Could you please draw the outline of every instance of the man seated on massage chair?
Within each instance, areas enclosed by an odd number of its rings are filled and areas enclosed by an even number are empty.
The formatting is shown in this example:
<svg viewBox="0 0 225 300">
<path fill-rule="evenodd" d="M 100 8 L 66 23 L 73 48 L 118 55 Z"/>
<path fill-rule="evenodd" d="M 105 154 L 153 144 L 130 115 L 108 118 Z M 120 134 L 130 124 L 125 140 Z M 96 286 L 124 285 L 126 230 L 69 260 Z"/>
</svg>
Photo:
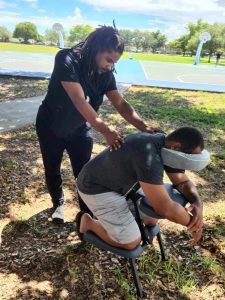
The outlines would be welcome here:
<svg viewBox="0 0 225 300">
<path fill-rule="evenodd" d="M 82 212 L 78 213 L 76 219 L 77 230 L 80 238 L 82 239 L 82 234 L 87 231 L 92 231 L 107 243 L 113 246 L 131 250 L 135 248 L 141 241 L 141 233 L 133 215 L 129 209 L 125 196 L 126 192 L 138 181 L 144 193 L 150 201 L 151 205 L 156 212 L 165 218 L 173 222 L 186 226 L 192 237 L 192 244 L 196 244 L 201 237 L 203 222 L 203 210 L 202 203 L 196 188 L 189 178 L 185 174 L 184 170 L 202 170 L 210 161 L 209 153 L 204 148 L 203 138 L 201 134 L 197 129 L 190 127 L 183 127 L 174 131 L 166 136 L 160 133 L 155 134 L 143 133 L 131 134 L 125 137 L 123 146 L 116 151 L 110 151 L 109 147 L 107 148 L 84 166 L 79 175 L 77 181 L 78 192 L 93 214 L 97 219 L 93 219 L 89 214 Z M 163 185 L 163 176 L 164 168 L 172 183 L 183 195 L 190 204 L 189 209 L 186 209 L 171 199 Z M 154 225 L 158 220 L 145 216 L 144 223 Z"/>
</svg>

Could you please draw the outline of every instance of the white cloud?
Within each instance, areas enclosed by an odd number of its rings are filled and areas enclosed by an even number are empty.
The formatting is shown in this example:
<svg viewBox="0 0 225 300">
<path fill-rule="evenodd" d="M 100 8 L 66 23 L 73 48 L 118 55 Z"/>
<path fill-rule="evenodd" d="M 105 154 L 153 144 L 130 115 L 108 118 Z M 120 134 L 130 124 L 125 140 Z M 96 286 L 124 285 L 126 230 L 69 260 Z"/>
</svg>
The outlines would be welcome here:
<svg viewBox="0 0 225 300">
<path fill-rule="evenodd" d="M 115 0 L 111 1 L 105 0 L 79 0 L 79 1 L 93 6 L 97 10 L 114 11 L 128 13 L 137 13 L 150 16 L 152 18 L 149 21 L 150 30 L 160 29 L 165 34 L 166 34 L 169 40 L 176 38 L 185 33 L 186 31 L 185 27 L 189 21 L 196 22 L 199 18 L 209 23 L 219 22 L 224 23 L 225 9 L 225 0 L 152 0 Z"/>
<path fill-rule="evenodd" d="M 17 4 L 15 3 L 10 3 L 3 0 L 0 0 L 0 8 L 2 9 L 9 8 L 13 8 L 17 7 Z"/>
<path fill-rule="evenodd" d="M 32 7 L 36 7 L 37 5 L 38 0 L 23 0 L 23 1 L 28 3 L 31 4 Z"/>
<path fill-rule="evenodd" d="M 170 40 L 178 37 L 186 32 L 185 28 L 188 22 L 195 22 L 201 18 L 205 21 L 210 23 L 217 22 L 224 22 L 225 18 L 225 0 L 142 0 L 115 0 L 111 1 L 105 0 L 78 0 L 81 2 L 94 6 L 95 9 L 101 11 L 115 11 L 127 13 L 138 13 L 149 16 L 148 28 L 144 28 L 144 30 L 159 30 L 165 34 L 168 38 Z M 36 15 L 24 18 L 22 15 L 16 14 L 13 15 L 6 11 L 10 5 L 5 0 L 0 0 L 0 8 L 6 8 L 5 11 L 1 10 L 0 24 L 9 24 L 14 27 L 18 22 L 29 21 L 35 23 L 40 33 L 44 33 L 46 28 L 51 28 L 54 23 L 61 23 L 66 31 L 78 24 L 89 25 L 96 27 L 101 23 L 100 21 L 87 19 L 79 7 L 75 7 L 73 13 L 63 18 L 52 17 L 44 16 L 46 17 Z M 38 0 L 23 0 L 37 6 Z M 139 25 L 134 22 L 131 25 L 141 29 Z M 37 11 L 46 13 L 46 11 L 41 8 Z M 121 28 L 118 23 L 118 28 Z M 125 27 L 129 30 L 128 26 Z"/>
<path fill-rule="evenodd" d="M 46 9 L 38 9 L 38 11 L 42 13 L 46 13 L 47 12 Z"/>
<path fill-rule="evenodd" d="M 24 18 L 22 15 L 14 12 L 4 11 L 0 11 L 0 16 L 1 24 L 10 24 L 12 30 L 12 26 L 14 26 L 20 22 L 28 21 L 33 23 L 37 26 L 39 33 L 43 34 L 47 28 L 52 28 L 53 24 L 56 23 L 61 23 L 65 31 L 69 31 L 70 28 L 78 24 L 89 25 L 96 27 L 99 25 L 99 21 L 90 21 L 90 20 L 83 17 L 81 10 L 77 7 L 74 10 L 74 11 L 73 15 L 65 17 L 66 18 L 60 18 L 54 17 L 54 18 L 46 16 L 32 16 Z"/>
<path fill-rule="evenodd" d="M 174 20 L 181 20 L 183 17 L 187 20 L 191 20 L 194 18 L 201 18 L 217 21 L 219 17 L 221 21 L 225 21 L 223 20 L 222 15 L 225 10 L 225 5 L 224 0 L 218 0 L 220 1 L 212 0 L 179 0 L 181 1 L 173 0 L 122 0 L 124 1 L 118 0 L 111 1 L 105 0 L 79 0 L 79 1 L 93 6 L 97 9 L 112 11 L 128 12 L 138 13 L 147 15 L 164 17 L 173 19 Z"/>
</svg>

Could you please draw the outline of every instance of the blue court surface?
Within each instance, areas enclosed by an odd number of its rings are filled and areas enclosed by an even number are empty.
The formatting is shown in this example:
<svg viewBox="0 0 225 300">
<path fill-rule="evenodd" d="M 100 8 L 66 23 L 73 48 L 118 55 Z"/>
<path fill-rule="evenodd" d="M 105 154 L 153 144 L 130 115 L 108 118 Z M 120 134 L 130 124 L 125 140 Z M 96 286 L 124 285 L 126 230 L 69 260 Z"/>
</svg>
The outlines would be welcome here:
<svg viewBox="0 0 225 300">
<path fill-rule="evenodd" d="M 196 90 L 199 90 L 215 92 L 225 92 L 225 67 L 201 65 L 195 66 L 190 64 L 172 63 L 149 61 L 125 60 L 121 59 L 116 65 L 116 69 L 117 73 L 115 75 L 117 82 L 123 83 L 127 83 L 135 85 L 141 85 L 159 87 Z M 43 78 L 50 78 L 54 62 L 54 55 L 46 54 L 0 51 L 0 75 L 21 76 Z"/>
</svg>

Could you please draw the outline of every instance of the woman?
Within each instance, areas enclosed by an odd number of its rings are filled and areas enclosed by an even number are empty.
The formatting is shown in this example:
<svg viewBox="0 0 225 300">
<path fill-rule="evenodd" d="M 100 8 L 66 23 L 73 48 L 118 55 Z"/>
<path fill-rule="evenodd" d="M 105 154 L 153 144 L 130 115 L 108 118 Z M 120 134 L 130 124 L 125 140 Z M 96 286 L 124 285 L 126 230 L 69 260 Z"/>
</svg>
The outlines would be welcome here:
<svg viewBox="0 0 225 300">
<path fill-rule="evenodd" d="M 52 75 L 49 84 L 47 94 L 40 107 L 37 115 L 36 128 L 44 164 L 46 181 L 47 187 L 52 199 L 53 205 L 53 221 L 60 222 L 64 221 L 63 205 L 64 199 L 60 169 L 64 150 L 67 150 L 71 163 L 75 179 L 77 177 L 84 164 L 90 159 L 92 150 L 93 142 L 90 133 L 91 126 L 101 133 L 111 148 L 116 150 L 121 146 L 123 142 L 122 138 L 118 132 L 109 128 L 107 124 L 98 116 L 97 112 L 103 101 L 103 96 L 106 95 L 116 109 L 125 120 L 141 131 L 152 132 L 157 131 L 157 128 L 148 127 L 129 104 L 125 101 L 117 90 L 115 79 L 113 73 L 114 69 L 114 65 L 120 58 L 124 49 L 124 45 L 123 41 L 115 27 L 107 26 L 102 26 L 93 32 L 82 42 L 70 49 L 64 49 L 58 52 L 55 58 L 55 63 Z M 79 197 L 79 203 L 81 210 L 91 213 L 84 203 Z"/>
</svg>

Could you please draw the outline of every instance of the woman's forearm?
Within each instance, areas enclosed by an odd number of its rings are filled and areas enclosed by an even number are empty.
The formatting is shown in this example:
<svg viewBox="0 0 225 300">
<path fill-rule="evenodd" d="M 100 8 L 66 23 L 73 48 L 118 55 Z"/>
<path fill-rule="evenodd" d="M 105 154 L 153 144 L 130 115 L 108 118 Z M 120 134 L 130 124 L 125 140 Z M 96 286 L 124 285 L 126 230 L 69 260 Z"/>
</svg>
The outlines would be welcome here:
<svg viewBox="0 0 225 300">
<path fill-rule="evenodd" d="M 145 123 L 138 114 L 128 102 L 124 101 L 120 106 L 121 107 L 117 108 L 118 111 L 123 118 L 128 122 L 141 131 L 145 131 L 148 126 Z"/>
</svg>

